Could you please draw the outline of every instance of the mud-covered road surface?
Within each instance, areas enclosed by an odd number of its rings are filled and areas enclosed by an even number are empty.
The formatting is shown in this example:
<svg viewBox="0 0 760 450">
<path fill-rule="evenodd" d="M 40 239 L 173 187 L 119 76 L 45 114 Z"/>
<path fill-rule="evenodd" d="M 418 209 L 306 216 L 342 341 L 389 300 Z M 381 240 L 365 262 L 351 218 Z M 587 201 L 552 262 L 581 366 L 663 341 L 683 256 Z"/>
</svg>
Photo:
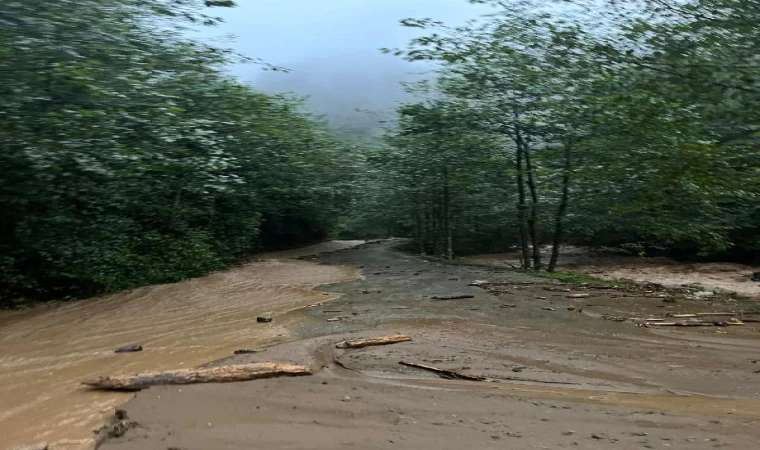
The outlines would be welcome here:
<svg viewBox="0 0 760 450">
<path fill-rule="evenodd" d="M 111 450 L 306 449 L 567 449 L 716 448 L 755 449 L 760 441 L 760 324 L 749 321 L 758 317 L 756 303 L 729 299 L 694 300 L 655 289 L 638 291 L 570 285 L 500 269 L 433 263 L 395 252 L 390 242 L 347 249 L 311 258 L 316 263 L 357 267 L 363 275 L 361 280 L 319 287 L 322 291 L 343 294 L 340 298 L 278 315 L 262 328 L 287 325 L 295 341 L 259 349 L 259 353 L 235 356 L 212 363 L 217 365 L 261 361 L 287 362 L 311 365 L 316 373 L 312 377 L 275 379 L 227 384 L 155 387 L 140 393 L 123 408 L 137 425 L 120 437 L 107 440 L 101 448 Z M 633 319 L 696 312 L 731 312 L 749 320 L 743 325 L 696 327 L 639 327 Z M 353 350 L 337 350 L 334 343 L 350 337 L 371 337 L 395 333 L 412 335 L 412 342 Z M 435 373 L 399 365 L 401 360 L 486 376 L 488 381 L 477 382 L 440 379 Z M 439 300 L 432 297 L 465 294 L 473 298 Z M 474 279 L 489 282 L 485 287 L 469 286 Z"/>
</svg>

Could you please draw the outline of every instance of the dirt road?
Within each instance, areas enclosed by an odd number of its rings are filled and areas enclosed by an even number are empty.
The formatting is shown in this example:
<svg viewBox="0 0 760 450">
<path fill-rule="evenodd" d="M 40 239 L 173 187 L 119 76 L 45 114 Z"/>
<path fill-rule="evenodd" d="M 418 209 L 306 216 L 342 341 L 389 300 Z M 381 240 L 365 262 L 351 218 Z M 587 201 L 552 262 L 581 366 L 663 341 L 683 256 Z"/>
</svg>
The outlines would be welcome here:
<svg viewBox="0 0 760 450">
<path fill-rule="evenodd" d="M 298 340 L 265 348 L 261 353 L 231 357 L 213 364 L 277 361 L 311 365 L 317 373 L 310 378 L 266 380 L 231 384 L 152 388 L 137 395 L 124 409 L 139 425 L 121 437 L 107 441 L 102 448 L 110 450 L 223 449 L 277 448 L 282 449 L 442 449 L 680 448 L 684 449 L 755 448 L 760 437 L 760 333 L 755 325 L 659 329 L 637 327 L 634 323 L 605 320 L 601 317 L 656 315 L 681 312 L 750 310 L 757 305 L 718 300 L 698 301 L 623 293 L 614 289 L 590 289 L 495 269 L 437 264 L 396 253 L 385 243 L 332 252 L 314 260 L 325 264 L 356 266 L 363 272 L 363 279 L 319 288 L 345 294 L 336 300 L 275 316 L 271 326 L 287 322 Z M 334 343 L 350 336 L 375 336 L 397 332 L 413 335 L 413 342 L 354 350 L 335 350 Z M 433 373 L 399 365 L 402 360 L 487 376 L 488 382 L 442 380 Z M 473 279 L 501 283 L 498 290 L 467 286 Z M 437 300 L 432 297 L 456 293 L 473 295 L 465 299 Z"/>
</svg>

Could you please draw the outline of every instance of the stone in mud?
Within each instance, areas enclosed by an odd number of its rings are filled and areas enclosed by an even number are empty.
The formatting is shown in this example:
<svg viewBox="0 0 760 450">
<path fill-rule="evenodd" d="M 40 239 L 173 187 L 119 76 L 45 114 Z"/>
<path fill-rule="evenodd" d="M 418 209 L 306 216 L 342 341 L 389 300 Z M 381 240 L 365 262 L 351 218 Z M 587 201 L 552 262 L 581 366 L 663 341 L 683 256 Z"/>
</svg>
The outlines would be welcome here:
<svg viewBox="0 0 760 450">
<path fill-rule="evenodd" d="M 260 316 L 256 318 L 256 319 L 258 323 L 268 323 L 273 321 L 272 317 L 264 316 Z"/>
<path fill-rule="evenodd" d="M 115 350 L 115 353 L 122 353 L 139 352 L 143 350 L 143 347 L 140 345 L 134 344 L 136 345 L 128 345 L 120 347 Z"/>
</svg>

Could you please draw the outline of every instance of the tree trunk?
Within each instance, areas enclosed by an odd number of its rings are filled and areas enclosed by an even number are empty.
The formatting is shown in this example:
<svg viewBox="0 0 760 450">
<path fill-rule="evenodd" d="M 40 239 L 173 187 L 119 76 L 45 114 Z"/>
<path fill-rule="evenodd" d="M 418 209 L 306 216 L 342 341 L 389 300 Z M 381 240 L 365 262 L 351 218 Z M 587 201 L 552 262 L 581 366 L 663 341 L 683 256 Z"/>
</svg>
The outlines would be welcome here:
<svg viewBox="0 0 760 450">
<path fill-rule="evenodd" d="M 571 149 L 569 143 L 564 150 L 564 168 L 562 180 L 562 193 L 560 202 L 555 219 L 555 225 L 551 257 L 548 268 L 548 272 L 555 272 L 558 261 L 563 235 L 563 224 L 569 201 L 569 190 L 571 163 Z"/>
<path fill-rule="evenodd" d="M 420 206 L 419 202 L 415 202 L 414 212 L 415 236 L 416 241 L 419 254 L 425 254 L 425 226 L 423 223 L 423 219 L 422 215 L 420 211 Z"/>
<path fill-rule="evenodd" d="M 528 185 L 531 197 L 531 212 L 528 221 L 529 232 L 531 240 L 533 261 L 533 267 L 536 271 L 542 267 L 541 256 L 540 250 L 541 244 L 539 240 L 537 230 L 539 201 L 537 191 L 534 168 L 532 162 L 529 146 L 523 140 L 523 145 L 526 165 Z"/>
<path fill-rule="evenodd" d="M 448 166 L 444 166 L 444 171 L 443 211 L 444 219 L 445 234 L 446 246 L 446 257 L 449 261 L 453 259 L 453 249 L 452 226 L 451 222 L 450 197 L 448 171 Z"/>
<path fill-rule="evenodd" d="M 516 152 L 517 185 L 518 191 L 518 210 L 519 232 L 522 259 L 521 264 L 523 269 L 529 269 L 531 266 L 530 252 L 528 246 L 528 236 L 526 195 L 524 178 L 523 159 L 524 156 L 522 146 L 518 144 Z"/>
</svg>

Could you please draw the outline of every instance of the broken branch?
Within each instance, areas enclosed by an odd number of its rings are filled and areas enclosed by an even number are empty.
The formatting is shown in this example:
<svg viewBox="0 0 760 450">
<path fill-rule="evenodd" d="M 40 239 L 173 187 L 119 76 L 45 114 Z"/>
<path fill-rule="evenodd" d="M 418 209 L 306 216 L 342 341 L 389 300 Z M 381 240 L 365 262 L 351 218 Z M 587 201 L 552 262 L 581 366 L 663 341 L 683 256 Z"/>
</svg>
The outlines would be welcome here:
<svg viewBox="0 0 760 450">
<path fill-rule="evenodd" d="M 346 349 L 353 348 L 361 348 L 369 346 L 373 346 L 393 344 L 412 340 L 411 336 L 403 335 L 394 335 L 390 336 L 386 336 L 374 338 L 349 340 L 340 342 L 336 344 L 336 348 Z"/>
<path fill-rule="evenodd" d="M 410 367 L 417 368 L 434 372 L 443 378 L 476 381 L 485 381 L 486 377 L 481 376 L 468 373 L 449 370 L 439 368 L 416 363 L 411 363 L 400 361 L 399 364 Z"/>
</svg>

